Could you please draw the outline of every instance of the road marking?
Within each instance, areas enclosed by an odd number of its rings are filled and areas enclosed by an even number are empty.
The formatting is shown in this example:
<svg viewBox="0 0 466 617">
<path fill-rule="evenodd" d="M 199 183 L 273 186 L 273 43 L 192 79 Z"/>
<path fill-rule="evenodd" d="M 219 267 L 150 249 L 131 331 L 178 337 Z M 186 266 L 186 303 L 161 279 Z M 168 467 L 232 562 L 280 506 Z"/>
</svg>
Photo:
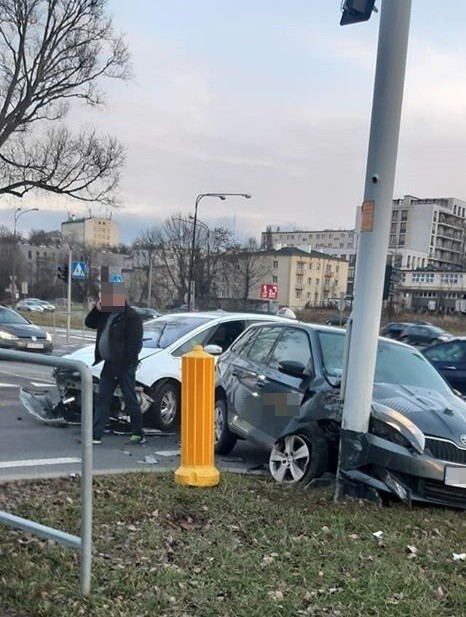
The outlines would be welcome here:
<svg viewBox="0 0 466 617">
<path fill-rule="evenodd" d="M 80 463 L 82 459 L 74 457 L 62 457 L 64 458 L 40 459 L 36 459 L 13 461 L 0 462 L 0 468 L 32 467 L 37 466 L 54 465 L 63 464 Z"/>
</svg>

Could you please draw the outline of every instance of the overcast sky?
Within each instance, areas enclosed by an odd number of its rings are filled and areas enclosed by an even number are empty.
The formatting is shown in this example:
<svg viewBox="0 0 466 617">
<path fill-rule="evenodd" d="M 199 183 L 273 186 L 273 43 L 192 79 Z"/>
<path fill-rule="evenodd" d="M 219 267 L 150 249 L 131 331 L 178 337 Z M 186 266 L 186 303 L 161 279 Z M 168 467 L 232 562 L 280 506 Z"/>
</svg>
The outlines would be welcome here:
<svg viewBox="0 0 466 617">
<path fill-rule="evenodd" d="M 135 78 L 127 84 L 108 83 L 108 107 L 101 113 L 78 108 L 72 122 L 94 122 L 102 131 L 117 135 L 127 148 L 128 158 L 119 193 L 124 205 L 113 216 L 122 226 L 122 241 L 130 242 L 140 229 L 154 224 L 175 212 L 192 212 L 196 195 L 203 192 L 248 192 L 253 199 L 203 200 L 198 216 L 209 224 L 225 224 L 241 236 L 258 235 L 267 225 L 313 229 L 354 227 L 355 209 L 362 202 L 379 19 L 376 13 L 367 23 L 339 27 L 341 0 L 109 0 L 116 27 L 127 33 Z M 466 137 L 466 2 L 462 0 L 413 0 L 405 95 L 396 180 L 395 198 L 407 193 L 418 196 L 455 196 L 466 200 L 466 175 L 464 168 Z M 83 215 L 88 209 L 76 202 L 31 196 L 20 205 L 41 205 L 42 217 L 32 214 L 21 219 L 22 228 L 35 227 L 56 228 L 68 211 Z M 13 206 L 19 202 L 1 199 L 5 223 L 11 224 Z"/>
</svg>

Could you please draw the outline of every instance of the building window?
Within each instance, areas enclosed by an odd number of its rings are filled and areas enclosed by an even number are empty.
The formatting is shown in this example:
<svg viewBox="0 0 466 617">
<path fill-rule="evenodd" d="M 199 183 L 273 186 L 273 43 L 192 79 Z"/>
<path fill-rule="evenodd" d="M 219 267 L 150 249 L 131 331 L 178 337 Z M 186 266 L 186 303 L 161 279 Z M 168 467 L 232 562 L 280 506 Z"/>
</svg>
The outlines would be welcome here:
<svg viewBox="0 0 466 617">
<path fill-rule="evenodd" d="M 32 251 L 29 250 L 28 253 L 28 259 L 32 259 Z"/>
<path fill-rule="evenodd" d="M 407 221 L 408 215 L 408 211 L 406 210 L 402 210 L 401 213 L 401 221 Z"/>
<path fill-rule="evenodd" d="M 309 277 L 308 280 L 308 285 L 311 285 L 312 283 L 312 278 Z"/>
<path fill-rule="evenodd" d="M 299 273 L 296 277 L 296 282 L 299 286 L 300 285 L 303 283 L 303 276 L 300 274 Z"/>
<path fill-rule="evenodd" d="M 296 295 L 296 299 L 299 300 L 302 298 L 302 290 L 300 289 L 295 289 Z"/>
<path fill-rule="evenodd" d="M 278 281 L 278 277 L 276 276 L 272 276 L 272 283 L 277 283 Z"/>
<path fill-rule="evenodd" d="M 433 216 L 433 220 L 436 221 L 437 221 L 438 213 L 437 211 L 434 211 Z"/>
<path fill-rule="evenodd" d="M 273 267 L 274 269 L 278 269 L 278 261 L 275 260 L 273 263 Z"/>
<path fill-rule="evenodd" d="M 402 222 L 400 225 L 400 233 L 406 233 L 407 225 L 407 223 L 406 222 Z"/>
<path fill-rule="evenodd" d="M 399 238 L 398 245 L 401 247 L 405 245 L 405 235 L 400 235 Z"/>
<path fill-rule="evenodd" d="M 409 269 L 411 266 L 411 257 L 409 254 L 407 257 L 407 268 Z"/>
</svg>

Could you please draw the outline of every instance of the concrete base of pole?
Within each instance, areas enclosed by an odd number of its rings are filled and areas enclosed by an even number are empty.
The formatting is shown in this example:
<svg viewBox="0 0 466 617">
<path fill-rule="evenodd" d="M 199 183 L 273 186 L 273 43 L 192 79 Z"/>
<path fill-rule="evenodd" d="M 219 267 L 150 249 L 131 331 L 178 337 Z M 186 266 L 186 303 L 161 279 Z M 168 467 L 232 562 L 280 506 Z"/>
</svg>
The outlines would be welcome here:
<svg viewBox="0 0 466 617">
<path fill-rule="evenodd" d="M 175 473 L 175 482 L 180 485 L 204 487 L 215 486 L 219 484 L 220 478 L 220 472 L 213 466 L 201 466 L 197 467 L 181 465 Z"/>
</svg>

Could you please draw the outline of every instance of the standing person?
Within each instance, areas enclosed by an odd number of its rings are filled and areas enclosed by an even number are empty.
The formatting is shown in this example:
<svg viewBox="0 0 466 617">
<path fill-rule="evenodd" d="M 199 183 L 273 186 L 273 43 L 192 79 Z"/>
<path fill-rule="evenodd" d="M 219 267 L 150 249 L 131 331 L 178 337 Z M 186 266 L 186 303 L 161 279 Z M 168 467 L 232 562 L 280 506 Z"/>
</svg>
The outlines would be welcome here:
<svg viewBox="0 0 466 617">
<path fill-rule="evenodd" d="M 100 377 L 99 388 L 94 412 L 93 431 L 93 443 L 100 445 L 104 428 L 108 422 L 113 394 L 118 384 L 120 386 L 130 418 L 131 426 L 131 443 L 138 444 L 145 443 L 141 408 L 136 395 L 135 376 L 139 354 L 142 348 L 143 332 L 142 318 L 126 303 L 124 283 L 102 283 L 101 297 L 86 317 L 85 326 L 97 330 L 94 365 L 104 360 L 104 364 Z"/>
</svg>

